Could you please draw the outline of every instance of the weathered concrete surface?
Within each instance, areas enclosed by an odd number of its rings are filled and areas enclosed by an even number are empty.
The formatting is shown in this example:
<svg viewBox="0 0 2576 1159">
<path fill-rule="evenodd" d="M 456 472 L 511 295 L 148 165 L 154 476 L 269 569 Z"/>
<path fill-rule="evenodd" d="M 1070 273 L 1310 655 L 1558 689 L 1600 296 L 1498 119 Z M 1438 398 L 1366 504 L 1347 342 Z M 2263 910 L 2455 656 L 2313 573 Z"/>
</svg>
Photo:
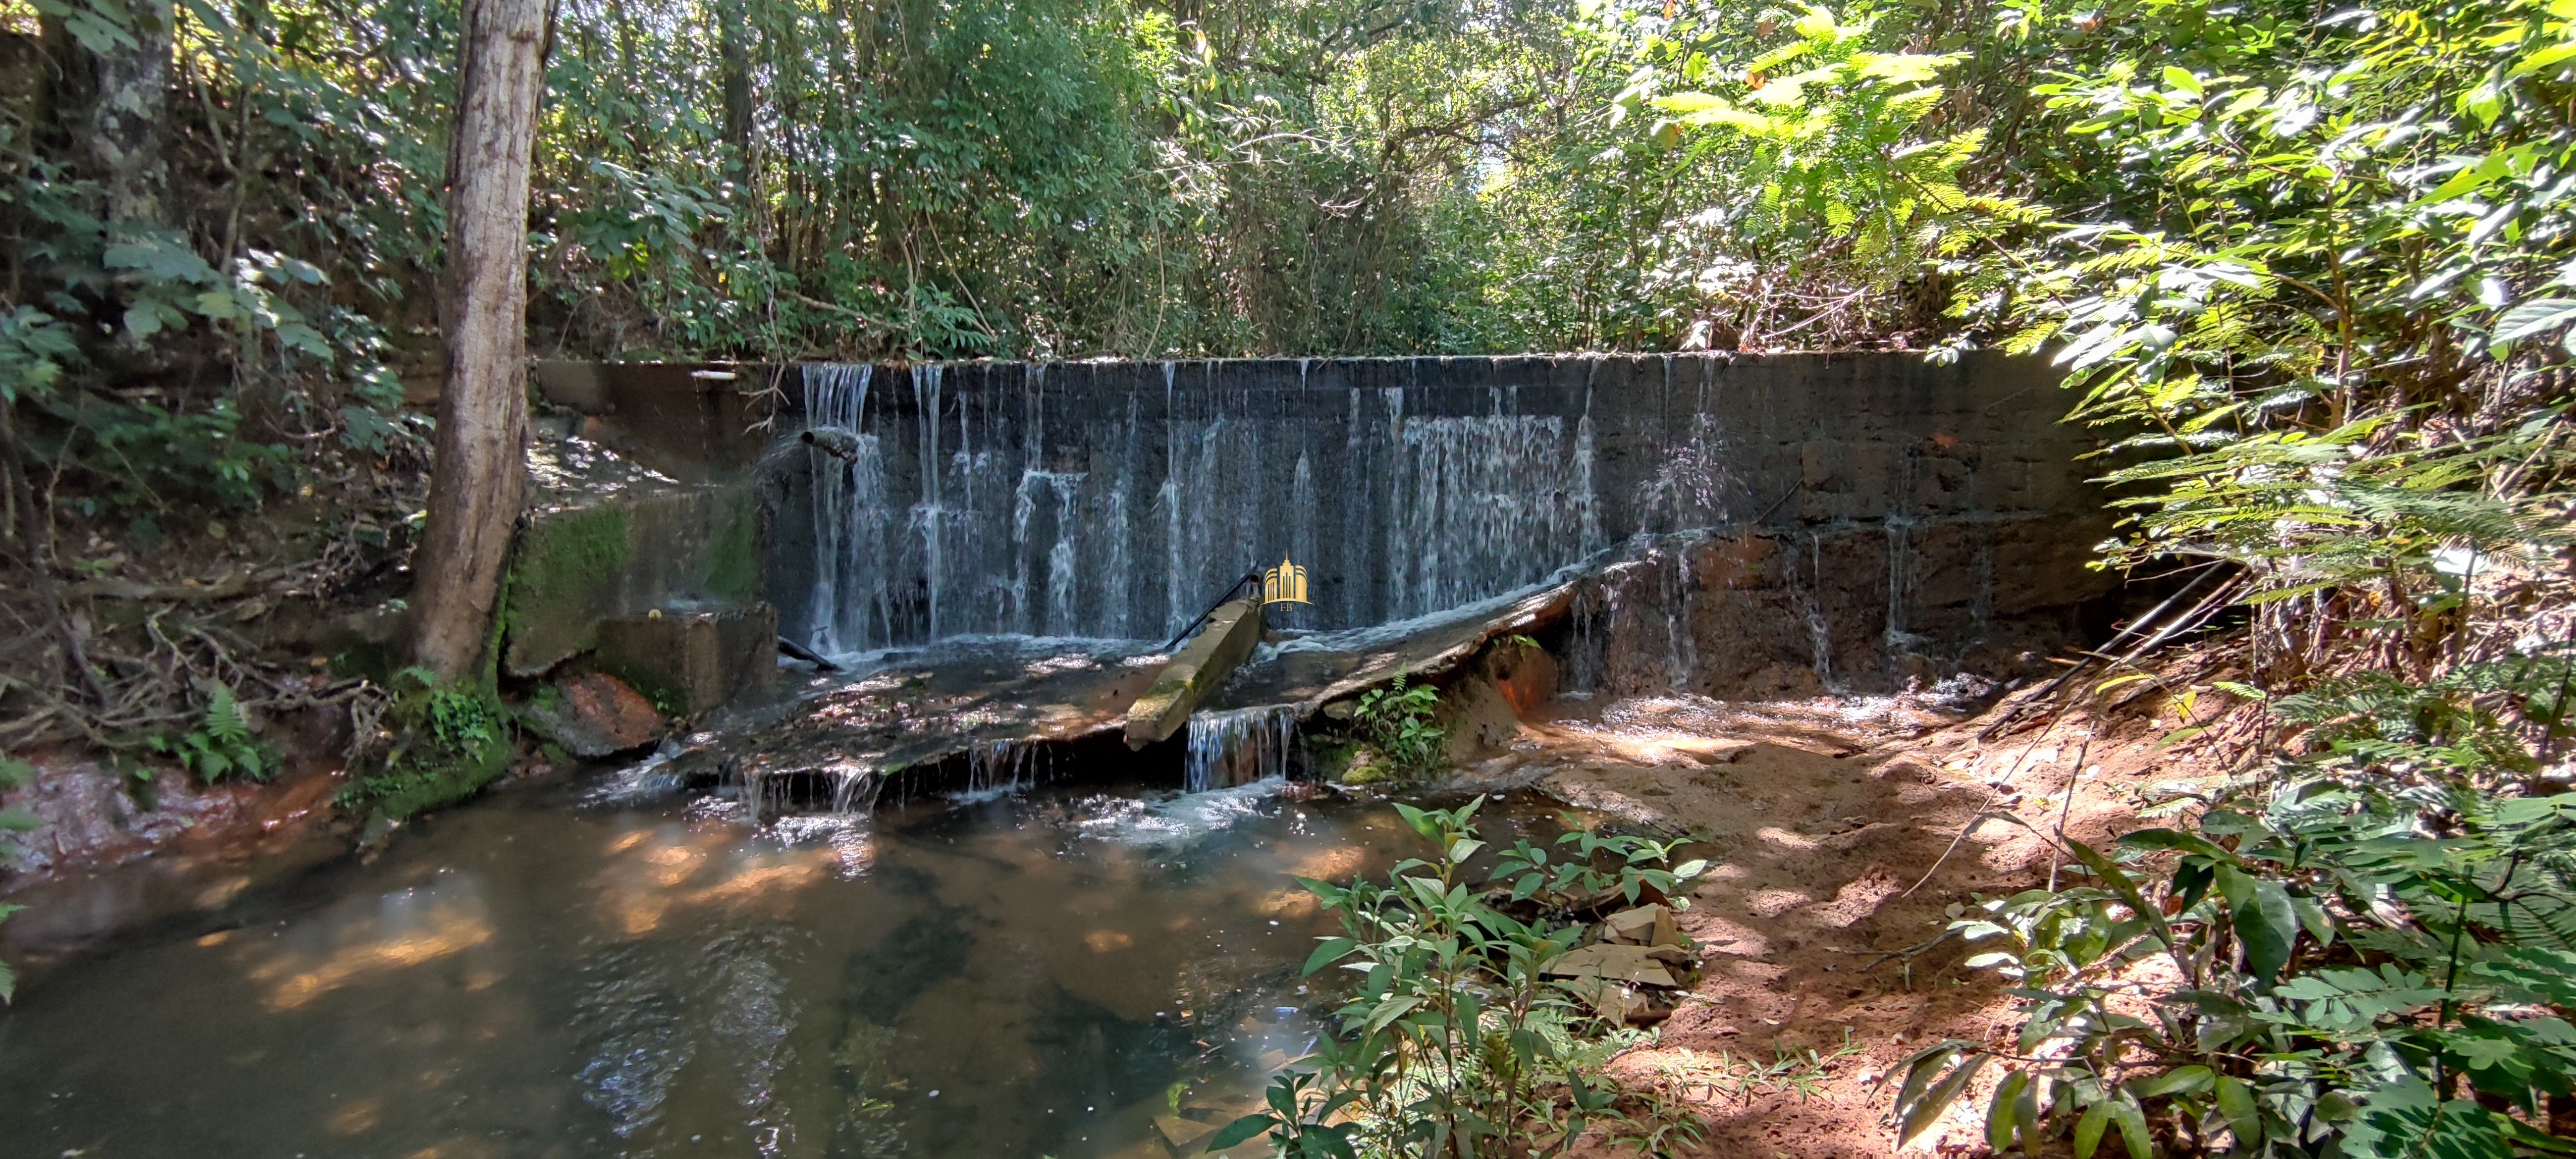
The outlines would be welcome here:
<svg viewBox="0 0 2576 1159">
<path fill-rule="evenodd" d="M 1274 616 L 1283 627 L 1330 630 L 1405 620 L 1521 588 L 1579 560 L 1690 535 L 1746 542 L 1748 581 L 1713 581 L 1694 564 L 1665 578 L 1667 591 L 1614 593 L 1677 603 L 1683 586 L 1748 593 L 1735 613 L 1721 599 L 1689 614 L 1719 672 L 1681 683 L 1715 691 L 1818 679 L 1813 638 L 1824 638 L 1832 687 L 1876 692 L 1982 653 L 2016 656 L 2030 639 L 2073 636 L 2112 580 L 2082 565 L 2110 526 L 2079 457 L 2096 446 L 2085 430 L 2067 425 L 2054 371 L 2040 360 L 1972 354 L 1945 366 L 1901 354 L 1751 356 L 1709 355 L 1291 360 L 810 368 L 778 430 L 824 422 L 850 434 L 848 456 L 800 446 L 763 483 L 776 537 L 765 581 L 789 637 L 863 650 L 979 632 L 1150 639 L 1174 631 L 1226 577 L 1286 555 L 1309 568 L 1313 604 Z M 1764 630 L 1733 646 L 1717 635 L 1727 616 L 1760 618 Z"/>
<path fill-rule="evenodd" d="M 592 441 L 612 447 L 650 469 L 681 483 L 721 482 L 735 478 L 767 449 L 771 434 L 760 424 L 775 408 L 767 390 L 783 383 L 792 394 L 799 380 L 794 368 L 691 363 L 603 363 L 539 360 L 532 375 L 541 399 L 578 417 L 573 430 Z"/>
<path fill-rule="evenodd" d="M 618 674 L 663 707 L 686 716 L 729 702 L 739 695 L 765 693 L 776 687 L 776 611 L 764 602 L 745 607 L 719 610 L 679 610 L 656 616 L 614 618 L 599 622 L 594 660 L 603 670 Z"/>
<path fill-rule="evenodd" d="M 577 435 L 558 434 L 541 438 L 530 459 L 537 486 L 530 522 L 520 535 L 507 580 L 502 665 L 512 677 L 536 677 L 598 646 L 600 623 L 657 611 L 753 610 L 760 601 L 761 508 L 747 486 L 681 482 Z M 664 679 L 685 680 L 675 668 Z"/>
<path fill-rule="evenodd" d="M 1151 687 L 1128 708 L 1123 732 L 1131 750 L 1167 739 L 1187 722 L 1191 712 L 1250 655 L 1263 634 L 1263 607 L 1259 600 L 1244 598 L 1225 603 L 1210 614 L 1207 624 L 1175 653 Z"/>
</svg>

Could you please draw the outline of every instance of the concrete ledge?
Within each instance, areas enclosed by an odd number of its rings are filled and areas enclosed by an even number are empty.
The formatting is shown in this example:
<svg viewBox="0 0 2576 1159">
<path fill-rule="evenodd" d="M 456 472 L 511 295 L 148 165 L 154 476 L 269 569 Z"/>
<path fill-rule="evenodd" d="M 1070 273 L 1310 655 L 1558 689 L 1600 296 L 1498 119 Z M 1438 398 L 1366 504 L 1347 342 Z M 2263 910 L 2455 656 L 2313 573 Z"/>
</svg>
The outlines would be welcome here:
<svg viewBox="0 0 2576 1159">
<path fill-rule="evenodd" d="M 1125 740 L 1132 750 L 1169 738 L 1185 724 L 1194 708 L 1247 658 L 1263 633 L 1260 602 L 1248 598 L 1227 602 L 1212 613 L 1206 626 L 1176 653 L 1147 692 L 1130 706 L 1125 723 Z"/>
<path fill-rule="evenodd" d="M 668 713 L 685 716 L 724 704 L 740 694 L 769 691 L 776 683 L 777 614 L 769 604 L 756 603 L 746 608 L 609 619 L 598 624 L 595 659 L 600 668 L 626 680 Z"/>
</svg>

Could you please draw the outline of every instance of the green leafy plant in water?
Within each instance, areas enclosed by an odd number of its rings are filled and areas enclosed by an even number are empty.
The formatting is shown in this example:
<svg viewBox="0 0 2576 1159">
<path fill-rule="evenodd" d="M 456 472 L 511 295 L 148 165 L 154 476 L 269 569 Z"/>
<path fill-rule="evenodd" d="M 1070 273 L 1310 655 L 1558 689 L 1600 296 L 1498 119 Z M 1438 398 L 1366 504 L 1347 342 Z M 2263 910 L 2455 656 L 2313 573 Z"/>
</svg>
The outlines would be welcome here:
<svg viewBox="0 0 2576 1159">
<path fill-rule="evenodd" d="M 1548 964 L 1579 942 L 1582 926 L 1516 919 L 1488 903 L 1500 882 L 1470 882 L 1466 864 L 1486 848 L 1473 826 L 1482 799 L 1454 810 L 1396 806 L 1409 827 L 1435 845 L 1438 856 L 1401 861 L 1384 886 L 1362 880 L 1346 887 L 1299 879 L 1340 920 L 1344 934 L 1323 940 L 1305 965 L 1309 975 L 1336 964 L 1356 977 L 1355 990 L 1336 1016 L 1343 1032 L 1318 1042 L 1312 1068 L 1279 1074 L 1266 1092 L 1268 1110 L 1237 1119 L 1210 1140 L 1214 1152 L 1267 1133 L 1275 1155 L 1300 1159 L 1370 1155 L 1560 1155 L 1595 1125 L 1630 1130 L 1660 1155 L 1697 1140 L 1697 1122 L 1685 1116 L 1645 1124 L 1621 1108 L 1619 1091 L 1597 1073 L 1604 1057 L 1579 1030 L 1590 1021 L 1574 991 L 1543 976 Z"/>
<path fill-rule="evenodd" d="M 184 733 L 163 733 L 147 738 L 144 744 L 151 751 L 174 759 L 209 785 L 230 777 L 265 782 L 281 768 L 277 748 L 259 736 L 231 687 L 219 684 L 214 685 L 199 726 Z"/>
<path fill-rule="evenodd" d="M 1401 777 L 1415 777 L 1438 769 L 1445 761 L 1446 730 L 1435 724 L 1440 692 L 1433 685 L 1408 685 L 1406 676 L 1400 672 L 1389 686 L 1368 691 L 1357 700 L 1353 716 L 1354 729 Z"/>
</svg>

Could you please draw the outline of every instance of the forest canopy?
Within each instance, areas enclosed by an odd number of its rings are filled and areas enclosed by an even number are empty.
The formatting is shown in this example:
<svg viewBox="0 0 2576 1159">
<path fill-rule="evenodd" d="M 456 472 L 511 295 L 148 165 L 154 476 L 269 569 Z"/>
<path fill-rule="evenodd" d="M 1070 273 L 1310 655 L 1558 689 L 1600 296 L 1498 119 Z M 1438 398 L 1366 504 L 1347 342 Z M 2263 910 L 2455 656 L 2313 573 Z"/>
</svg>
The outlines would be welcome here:
<svg viewBox="0 0 2576 1159">
<path fill-rule="evenodd" d="M 1769 189 L 1776 155 L 1742 141 L 1719 146 L 1642 104 L 1796 44 L 1807 15 L 1698 6 L 1342 1 L 1169 6 L 1053 0 L 815 4 L 752 0 L 572 0 L 556 10 L 531 222 L 535 350 L 582 357 L 1087 357 L 1818 346 L 1936 337 L 1943 298 L 1917 244 L 1884 245 L 1868 230 L 1813 246 Z M 335 368 L 344 387 L 430 343 L 456 33 L 454 5 L 404 0 L 310 3 L 11 0 L 0 20 L 12 82 L 6 124 L 13 361 L 68 365 L 55 322 L 92 348 L 90 321 L 121 329 L 126 356 L 182 330 L 223 331 L 262 375 Z M 2014 86 L 2076 30 L 2074 12 L 1896 5 L 1816 16 L 1838 32 L 1833 52 L 1935 53 L 1925 70 L 1973 57 L 1974 83 L 1945 92 L 1928 72 L 1864 76 L 1851 93 L 1911 94 L 1907 106 L 1861 111 L 1879 138 L 1835 147 L 1892 150 L 1947 190 L 1979 145 L 1957 128 L 2035 111 Z M 119 102 L 134 149 L 110 162 L 87 130 Z M 1966 184 L 2019 188 L 2026 176 L 1989 161 Z M 136 58 L 157 59 L 154 97 L 104 89 L 137 82 Z"/>
</svg>

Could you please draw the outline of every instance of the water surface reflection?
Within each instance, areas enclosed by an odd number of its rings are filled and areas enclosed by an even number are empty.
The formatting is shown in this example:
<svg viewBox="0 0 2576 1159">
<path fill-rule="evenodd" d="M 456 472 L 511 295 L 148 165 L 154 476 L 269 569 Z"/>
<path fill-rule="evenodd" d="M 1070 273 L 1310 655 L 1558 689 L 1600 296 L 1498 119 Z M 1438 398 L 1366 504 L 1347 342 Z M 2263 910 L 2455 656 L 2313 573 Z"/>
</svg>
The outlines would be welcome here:
<svg viewBox="0 0 2576 1159">
<path fill-rule="evenodd" d="M 1327 1000 L 1302 986 L 1296 969 L 1327 921 L 1288 875 L 1340 877 L 1393 864 L 1411 840 L 1386 808 L 1285 802 L 1262 784 L 1207 794 L 1055 787 L 1001 799 L 917 801 L 869 820 L 809 819 L 757 835 L 700 801 L 572 809 L 563 795 L 515 794 L 452 811 L 404 836 L 377 863 L 328 868 L 290 903 L 244 899 L 240 927 L 104 953 L 38 980 L 0 1020 L 0 1137 L 10 1155 L 191 1156 L 1122 1156 L 1164 1155 L 1152 1120 L 1181 1113 L 1200 1120 L 1248 1109 L 1265 1074 L 1310 1043 Z"/>
</svg>

